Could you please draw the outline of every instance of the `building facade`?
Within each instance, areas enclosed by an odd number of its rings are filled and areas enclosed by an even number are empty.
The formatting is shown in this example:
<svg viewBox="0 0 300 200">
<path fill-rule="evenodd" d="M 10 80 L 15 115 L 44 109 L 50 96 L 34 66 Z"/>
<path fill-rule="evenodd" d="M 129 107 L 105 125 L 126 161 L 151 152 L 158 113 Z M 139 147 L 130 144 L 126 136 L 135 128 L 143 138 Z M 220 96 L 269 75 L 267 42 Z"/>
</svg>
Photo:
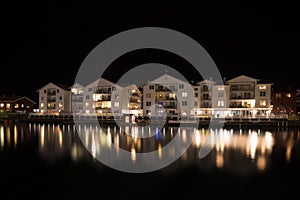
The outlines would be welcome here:
<svg viewBox="0 0 300 200">
<path fill-rule="evenodd" d="M 69 88 L 63 85 L 60 85 L 50 82 L 38 90 L 37 91 L 39 94 L 39 109 L 40 113 L 44 114 L 48 114 L 57 115 L 61 113 L 70 113 L 71 111 L 71 92 Z"/>
<path fill-rule="evenodd" d="M 193 110 L 195 99 L 198 100 L 194 96 L 194 88 L 188 83 L 176 78 L 166 74 L 158 78 L 143 86 L 143 114 L 146 116 L 168 117 L 185 116 L 190 116 L 191 111 Z"/>
<path fill-rule="evenodd" d="M 36 103 L 32 100 L 27 97 L 23 96 L 4 96 L 0 97 L 0 113 L 26 113 L 33 112 L 34 108 Z"/>
</svg>

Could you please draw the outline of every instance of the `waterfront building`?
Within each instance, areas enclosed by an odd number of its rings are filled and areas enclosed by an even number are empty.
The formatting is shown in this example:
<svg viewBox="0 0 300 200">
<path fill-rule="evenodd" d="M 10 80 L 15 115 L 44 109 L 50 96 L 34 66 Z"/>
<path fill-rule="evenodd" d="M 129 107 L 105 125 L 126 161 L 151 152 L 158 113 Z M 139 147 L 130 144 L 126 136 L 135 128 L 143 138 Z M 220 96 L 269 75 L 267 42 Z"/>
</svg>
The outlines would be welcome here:
<svg viewBox="0 0 300 200">
<path fill-rule="evenodd" d="M 84 93 L 83 89 L 84 87 L 80 84 L 76 83 L 70 87 L 71 93 L 71 107 L 72 113 L 77 114 L 78 114 L 82 113 L 83 107 L 83 103 Z"/>
<path fill-rule="evenodd" d="M 165 74 L 143 86 L 143 112 L 144 116 L 148 116 L 165 117 L 190 116 L 190 113 L 193 109 L 195 100 L 194 95 L 194 89 L 189 83 L 176 78 L 169 75 Z"/>
<path fill-rule="evenodd" d="M 87 114 L 91 113 L 92 114 L 96 114 L 99 116 L 108 117 L 117 116 L 121 116 L 125 114 L 132 114 L 141 115 L 141 101 L 142 95 L 137 86 L 133 84 L 123 87 L 103 78 L 101 78 L 89 84 L 83 88 L 83 113 Z"/>
<path fill-rule="evenodd" d="M 229 86 L 229 106 L 230 110 L 229 117 L 250 117 L 248 118 L 255 117 L 269 117 L 271 113 L 272 108 L 271 101 L 271 89 L 272 83 L 265 83 L 257 79 L 245 75 L 241 75 L 227 81 L 227 83 Z"/>
<path fill-rule="evenodd" d="M 70 113 L 71 111 L 71 93 L 70 88 L 66 86 L 61 84 L 55 84 L 51 82 L 50 82 L 38 90 L 37 91 L 39 94 L 39 110 L 41 114 L 45 114 L 58 115 L 61 113 Z"/>
<path fill-rule="evenodd" d="M 25 96 L 14 96 L 16 95 L 8 96 L 4 95 L 0 97 L 0 113 L 26 113 L 33 112 L 35 104 L 36 104 L 34 101 L 29 98 Z"/>
<path fill-rule="evenodd" d="M 272 88 L 272 104 L 273 106 L 272 113 L 277 116 L 282 116 L 286 115 L 295 114 L 296 112 L 296 90 L 295 90 L 291 87 L 284 87 L 276 86 Z"/>
</svg>

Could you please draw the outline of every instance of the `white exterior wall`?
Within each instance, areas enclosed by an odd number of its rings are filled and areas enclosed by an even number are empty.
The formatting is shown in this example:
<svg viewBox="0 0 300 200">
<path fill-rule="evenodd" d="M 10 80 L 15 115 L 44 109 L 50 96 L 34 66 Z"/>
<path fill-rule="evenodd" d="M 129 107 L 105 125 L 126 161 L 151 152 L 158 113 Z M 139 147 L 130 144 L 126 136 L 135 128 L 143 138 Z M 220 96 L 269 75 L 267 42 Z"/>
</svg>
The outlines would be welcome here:
<svg viewBox="0 0 300 200">
<path fill-rule="evenodd" d="M 62 89 L 62 88 L 50 82 L 46 85 L 40 89 L 38 90 L 39 96 L 39 108 L 40 112 L 47 114 L 58 114 L 61 112 L 70 112 L 71 110 L 71 98 L 70 91 Z M 50 93 L 53 92 L 51 96 Z"/>
</svg>

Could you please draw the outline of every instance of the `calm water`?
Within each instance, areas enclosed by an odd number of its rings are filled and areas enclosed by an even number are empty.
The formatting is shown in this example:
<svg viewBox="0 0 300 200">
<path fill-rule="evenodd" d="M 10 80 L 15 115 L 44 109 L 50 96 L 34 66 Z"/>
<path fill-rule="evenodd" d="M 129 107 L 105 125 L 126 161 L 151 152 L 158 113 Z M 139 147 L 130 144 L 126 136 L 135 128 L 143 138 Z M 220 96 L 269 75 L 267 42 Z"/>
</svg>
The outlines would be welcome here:
<svg viewBox="0 0 300 200">
<path fill-rule="evenodd" d="M 246 130 L 238 129 L 200 130 L 185 128 L 166 128 L 161 130 L 148 139 L 139 138 L 134 135 L 126 135 L 120 128 L 110 127 L 99 129 L 91 125 L 82 125 L 80 135 L 72 125 L 32 124 L 0 125 L 0 170 L 1 176 L 0 194 L 7 199 L 27 198 L 36 199 L 103 199 L 107 197 L 125 199 L 159 199 L 182 198 L 186 199 L 221 198 L 242 199 L 265 198 L 285 198 L 292 197 L 298 193 L 298 182 L 300 178 L 300 131 L 296 129 L 260 129 Z M 117 149 L 124 149 L 130 152 L 128 158 L 134 165 L 137 161 L 137 153 L 156 150 L 158 159 L 174 155 L 176 148 L 165 152 L 161 149 L 172 140 L 177 132 L 181 143 L 193 141 L 191 145 L 185 153 L 172 164 L 158 171 L 139 174 L 125 173 L 108 167 L 102 164 L 96 159 L 97 155 L 107 152 L 111 149 L 112 145 L 116 145 Z M 129 129 L 129 132 L 148 134 L 154 130 L 139 128 Z M 199 150 L 204 147 L 213 147 L 204 158 L 199 158 Z M 89 146 L 90 152 L 84 148 Z"/>
</svg>

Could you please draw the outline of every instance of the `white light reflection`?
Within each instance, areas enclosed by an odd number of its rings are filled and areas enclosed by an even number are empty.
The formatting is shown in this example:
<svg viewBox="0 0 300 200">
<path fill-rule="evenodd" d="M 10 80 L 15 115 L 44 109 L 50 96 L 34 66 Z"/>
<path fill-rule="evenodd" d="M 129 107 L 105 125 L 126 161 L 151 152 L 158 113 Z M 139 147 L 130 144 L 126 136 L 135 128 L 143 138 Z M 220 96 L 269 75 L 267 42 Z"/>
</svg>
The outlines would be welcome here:
<svg viewBox="0 0 300 200">
<path fill-rule="evenodd" d="M 257 132 L 252 132 L 251 131 L 249 140 L 250 144 L 250 155 L 251 159 L 255 159 L 256 150 L 258 142 L 258 139 Z"/>
</svg>

